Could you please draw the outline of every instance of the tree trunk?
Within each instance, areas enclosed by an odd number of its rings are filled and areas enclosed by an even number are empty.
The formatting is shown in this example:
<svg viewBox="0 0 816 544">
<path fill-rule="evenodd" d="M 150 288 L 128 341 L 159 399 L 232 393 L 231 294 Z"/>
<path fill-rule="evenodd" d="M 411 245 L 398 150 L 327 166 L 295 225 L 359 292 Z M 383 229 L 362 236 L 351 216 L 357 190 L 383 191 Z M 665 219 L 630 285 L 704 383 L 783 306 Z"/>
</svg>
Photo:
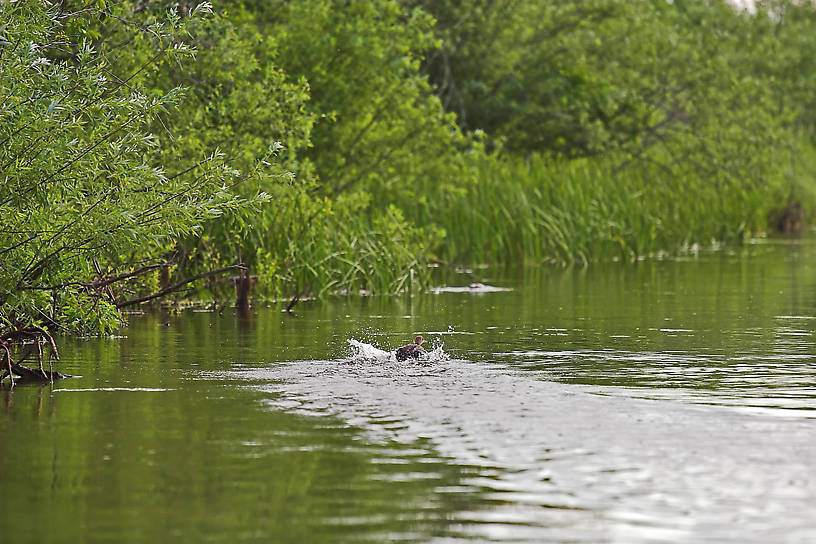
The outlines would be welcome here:
<svg viewBox="0 0 816 544">
<path fill-rule="evenodd" d="M 249 272 L 249 267 L 247 266 L 240 274 L 235 281 L 236 281 L 236 305 L 238 309 L 244 310 L 249 308 L 249 299 L 252 289 L 254 281 Z"/>
</svg>

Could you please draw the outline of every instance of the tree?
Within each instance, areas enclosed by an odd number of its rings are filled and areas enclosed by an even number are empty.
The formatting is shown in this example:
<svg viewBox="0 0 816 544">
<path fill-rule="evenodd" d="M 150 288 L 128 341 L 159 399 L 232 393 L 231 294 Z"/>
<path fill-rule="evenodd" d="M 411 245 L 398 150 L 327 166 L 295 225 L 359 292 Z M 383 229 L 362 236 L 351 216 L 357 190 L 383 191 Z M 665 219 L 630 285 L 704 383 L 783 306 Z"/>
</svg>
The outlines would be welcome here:
<svg viewBox="0 0 816 544">
<path fill-rule="evenodd" d="M 181 88 L 142 88 L 138 82 L 165 62 L 186 63 L 194 51 L 184 40 L 189 24 L 210 11 L 206 2 L 183 17 L 171 9 L 164 17 L 145 26 L 129 18 L 129 10 L 105 7 L 103 3 L 72 13 L 64 10 L 64 3 L 30 2 L 0 3 L 0 17 L 4 22 L 0 44 L 3 68 L 0 74 L 0 158 L 3 175 L 0 193 L 0 355 L 10 373 L 13 368 L 12 346 L 34 341 L 42 363 L 41 341 L 46 338 L 56 354 L 55 345 L 47 329 L 75 333 L 102 333 L 121 322 L 120 308 L 131 303 L 125 284 L 143 273 L 170 266 L 160 255 L 177 238 L 196 234 L 204 221 L 266 199 L 264 195 L 244 199 L 229 189 L 243 180 L 238 172 L 228 166 L 219 152 L 208 151 L 194 163 L 168 162 L 165 167 L 154 164 L 156 137 L 148 131 L 149 124 L 176 107 L 181 98 Z M 108 58 L 126 54 L 136 40 L 149 44 L 152 54 L 129 72 L 118 72 Z M 129 33 L 129 39 L 115 45 L 99 41 L 98 26 L 101 20 L 113 20 Z M 27 356 L 23 349 L 18 362 Z"/>
<path fill-rule="evenodd" d="M 413 269 L 415 279 L 425 279 L 428 248 L 440 238 L 438 230 L 413 227 L 400 208 L 415 201 L 416 187 L 426 177 L 446 182 L 454 178 L 464 140 L 419 71 L 419 60 L 426 49 L 433 46 L 428 17 L 420 12 L 406 13 L 396 1 L 342 3 L 311 0 L 300 2 L 224 3 L 222 12 L 190 29 L 199 46 L 195 63 L 155 73 L 148 86 L 184 85 L 190 92 L 178 115 L 164 119 L 157 131 L 163 161 L 190 160 L 203 150 L 218 146 L 231 160 L 231 165 L 242 172 L 251 168 L 273 142 L 281 142 L 276 163 L 237 190 L 248 198 L 261 190 L 271 196 L 269 205 L 226 216 L 206 224 L 201 236 L 184 237 L 170 250 L 182 256 L 183 273 L 193 273 L 213 264 L 240 259 L 265 294 L 275 296 L 362 290 L 393 293 L 406 288 Z M 388 194 L 393 200 L 378 208 L 373 203 L 378 192 Z M 144 49 L 139 55 L 120 59 L 133 67 L 150 52 Z M 152 17 L 150 4 L 141 16 Z"/>
<path fill-rule="evenodd" d="M 751 69 L 760 50 L 745 39 L 763 23 L 723 2 L 646 0 L 635 2 L 601 0 L 536 2 L 479 0 L 473 2 L 416 0 L 437 18 L 442 47 L 427 59 L 426 68 L 444 105 L 456 113 L 463 129 L 481 129 L 502 141 L 506 149 L 518 153 L 556 153 L 572 157 L 600 155 L 621 151 L 639 157 L 656 147 L 665 164 L 693 160 L 696 168 L 713 156 L 721 165 L 755 157 L 779 134 L 767 128 L 772 112 L 772 88 L 762 76 Z"/>
</svg>

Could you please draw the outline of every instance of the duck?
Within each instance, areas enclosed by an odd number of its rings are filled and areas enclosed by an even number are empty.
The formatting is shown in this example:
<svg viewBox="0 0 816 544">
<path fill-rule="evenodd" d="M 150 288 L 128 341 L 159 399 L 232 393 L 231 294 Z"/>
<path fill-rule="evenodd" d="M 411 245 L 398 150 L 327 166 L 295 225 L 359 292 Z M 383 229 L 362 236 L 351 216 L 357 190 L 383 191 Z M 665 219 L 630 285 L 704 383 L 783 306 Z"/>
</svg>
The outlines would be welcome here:
<svg viewBox="0 0 816 544">
<path fill-rule="evenodd" d="M 418 335 L 414 339 L 413 343 L 398 348 L 395 353 L 397 361 L 405 361 L 411 358 L 418 358 L 426 352 L 421 345 L 425 341 L 423 337 Z"/>
</svg>

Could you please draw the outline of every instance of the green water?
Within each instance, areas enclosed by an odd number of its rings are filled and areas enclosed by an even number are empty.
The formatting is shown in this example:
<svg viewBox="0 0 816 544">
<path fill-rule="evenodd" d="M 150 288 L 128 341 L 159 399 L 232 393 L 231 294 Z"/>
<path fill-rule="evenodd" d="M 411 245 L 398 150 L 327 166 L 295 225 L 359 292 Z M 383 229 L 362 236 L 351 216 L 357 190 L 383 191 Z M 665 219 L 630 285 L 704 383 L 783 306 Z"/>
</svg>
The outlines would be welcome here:
<svg viewBox="0 0 816 544">
<path fill-rule="evenodd" d="M 0 389 L 0 503 L 4 504 L 1 542 L 816 542 L 816 368 L 816 243 L 809 241 L 764 241 L 739 250 L 676 260 L 600 265 L 584 269 L 440 271 L 438 285 L 461 286 L 477 281 L 509 290 L 494 292 L 439 292 L 392 298 L 343 298 L 299 304 L 295 317 L 264 307 L 239 317 L 232 311 L 134 315 L 117 338 L 61 339 L 61 371 L 82 377 L 47 385 Z M 417 334 L 423 334 L 435 350 L 427 362 L 397 363 L 384 354 Z"/>
</svg>

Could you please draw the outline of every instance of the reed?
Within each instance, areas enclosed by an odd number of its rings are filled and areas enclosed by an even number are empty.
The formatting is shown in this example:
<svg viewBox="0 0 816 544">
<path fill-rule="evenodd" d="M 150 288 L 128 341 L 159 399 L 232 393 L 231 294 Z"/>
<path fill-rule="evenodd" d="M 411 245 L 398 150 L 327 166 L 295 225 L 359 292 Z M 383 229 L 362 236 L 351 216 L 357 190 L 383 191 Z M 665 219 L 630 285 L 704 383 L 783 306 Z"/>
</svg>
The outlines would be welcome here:
<svg viewBox="0 0 816 544">
<path fill-rule="evenodd" d="M 586 263 L 609 260 L 632 261 L 648 257 L 688 252 L 715 244 L 735 244 L 765 231 L 769 211 L 784 205 L 790 198 L 816 202 L 816 192 L 804 181 L 816 171 L 816 160 L 801 160 L 816 155 L 810 146 L 796 151 L 797 162 L 780 155 L 776 166 L 754 176 L 720 175 L 688 165 L 670 170 L 660 160 L 629 162 L 618 156 L 571 159 L 534 155 L 527 157 L 477 153 L 414 184 L 375 185 L 331 202 L 303 195 L 278 199 L 278 212 L 257 244 L 265 253 L 254 260 L 264 294 L 275 297 L 316 296 L 334 293 L 397 293 L 428 284 L 430 262 L 457 264 L 491 263 L 495 264 Z"/>
<path fill-rule="evenodd" d="M 327 294 L 348 293 L 389 294 L 407 291 L 412 288 L 412 282 L 421 285 L 427 284 L 429 273 L 426 250 L 428 243 L 438 243 L 439 235 L 430 230 L 417 228 L 407 221 L 397 207 L 391 206 L 376 210 L 372 209 L 364 201 L 351 204 L 336 201 L 334 207 L 316 210 L 312 207 L 289 214 L 290 222 L 277 217 L 277 230 L 269 231 L 262 245 L 264 254 L 257 257 L 254 271 L 259 277 L 260 294 L 275 298 L 292 296 L 299 293 L 303 296 L 320 297 Z M 312 219 L 304 222 L 304 216 Z"/>
<path fill-rule="evenodd" d="M 672 172 L 657 163 L 637 162 L 621 168 L 621 157 L 610 157 L 567 160 L 538 155 L 522 158 L 509 156 L 473 155 L 462 179 L 453 184 L 429 182 L 423 187 L 421 204 L 406 208 L 406 214 L 416 225 L 434 225 L 444 231 L 446 237 L 436 251 L 448 263 L 502 262 L 530 263 L 551 262 L 563 264 L 615 259 L 632 260 L 665 252 L 677 253 L 714 243 L 735 243 L 764 230 L 768 210 L 784 201 L 786 189 L 783 173 L 760 183 L 735 176 L 709 177 L 690 168 Z"/>
</svg>

